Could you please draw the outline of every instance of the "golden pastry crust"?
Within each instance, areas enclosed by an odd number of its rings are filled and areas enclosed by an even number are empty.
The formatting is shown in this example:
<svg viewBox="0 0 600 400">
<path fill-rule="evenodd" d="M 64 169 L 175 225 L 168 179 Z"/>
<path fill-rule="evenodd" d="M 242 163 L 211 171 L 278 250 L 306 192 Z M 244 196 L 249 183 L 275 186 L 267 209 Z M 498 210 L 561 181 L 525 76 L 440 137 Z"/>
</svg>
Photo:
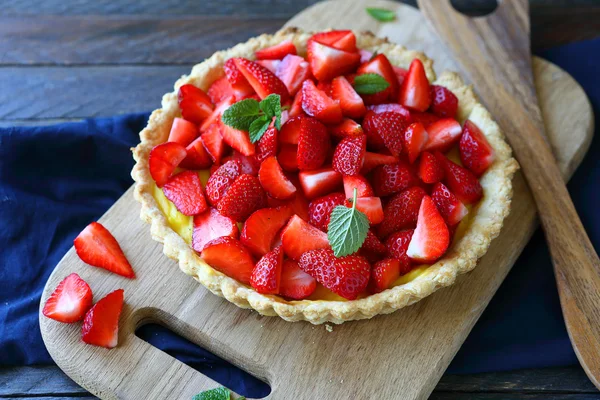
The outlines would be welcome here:
<svg viewBox="0 0 600 400">
<path fill-rule="evenodd" d="M 292 40 L 297 47 L 300 54 L 305 54 L 307 39 L 313 34 L 293 28 L 289 28 L 272 35 L 262 35 L 227 50 L 218 52 L 208 59 L 193 67 L 190 75 L 181 77 L 175 84 L 174 91 L 163 96 L 161 109 L 155 110 L 150 117 L 147 127 L 140 133 L 141 143 L 132 151 L 136 164 L 131 172 L 136 184 L 134 196 L 141 204 L 141 219 L 151 224 L 152 238 L 164 244 L 163 251 L 169 257 L 179 262 L 180 269 L 197 280 L 215 294 L 223 297 L 242 308 L 251 308 L 263 315 L 280 317 L 289 321 L 305 320 L 314 324 L 329 322 L 340 324 L 346 321 L 370 318 L 379 314 L 387 314 L 416 302 L 443 287 L 453 284 L 457 276 L 471 270 L 476 266 L 477 260 L 485 254 L 491 242 L 500 232 L 504 219 L 509 213 L 512 194 L 512 177 L 518 168 L 517 162 L 512 158 L 511 150 L 498 126 L 489 113 L 478 101 L 471 86 L 467 86 L 455 72 L 445 72 L 437 80 L 433 68 L 433 62 L 422 53 L 410 50 L 377 37 L 370 32 L 356 33 L 358 48 L 385 54 L 394 65 L 407 68 L 414 57 L 423 61 L 428 79 L 451 90 L 459 98 L 459 110 L 457 118 L 462 124 L 466 119 L 472 120 L 483 132 L 496 153 L 496 160 L 480 179 L 484 194 L 483 200 L 471 211 L 471 222 L 464 235 L 454 243 L 442 259 L 429 267 L 425 272 L 409 282 L 361 299 L 350 301 L 309 300 L 287 301 L 279 296 L 263 295 L 210 267 L 199 256 L 169 225 L 152 194 L 154 182 L 149 173 L 148 160 L 149 152 L 154 146 L 167 140 L 173 118 L 180 116 L 177 100 L 177 90 L 181 85 L 190 83 L 206 91 L 211 83 L 223 75 L 221 67 L 231 57 L 244 57 L 252 59 L 256 50 L 274 45 L 286 39 Z"/>
</svg>

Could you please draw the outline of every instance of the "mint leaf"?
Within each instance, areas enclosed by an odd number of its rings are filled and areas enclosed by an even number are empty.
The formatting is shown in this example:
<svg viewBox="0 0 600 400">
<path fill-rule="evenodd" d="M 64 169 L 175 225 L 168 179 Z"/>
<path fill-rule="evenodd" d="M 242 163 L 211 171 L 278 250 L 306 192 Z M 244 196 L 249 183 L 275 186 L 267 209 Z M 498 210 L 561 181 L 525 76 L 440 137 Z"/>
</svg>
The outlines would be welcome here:
<svg viewBox="0 0 600 400">
<path fill-rule="evenodd" d="M 271 94 L 264 99 L 259 104 L 260 108 L 264 113 L 270 120 L 274 117 L 276 117 L 275 126 L 278 130 L 281 129 L 281 111 L 282 113 L 280 96 L 276 94 Z"/>
<path fill-rule="evenodd" d="M 230 400 L 231 395 L 229 390 L 223 387 L 220 387 L 202 392 L 194 396 L 192 400 Z"/>
<path fill-rule="evenodd" d="M 379 8 L 366 8 L 367 13 L 377 20 L 383 22 L 387 22 L 392 21 L 394 20 L 396 16 L 394 12 L 390 10 Z"/>
<path fill-rule="evenodd" d="M 352 203 L 352 208 L 348 208 L 344 206 L 336 206 L 331 214 L 329 226 L 328 227 L 328 240 L 336 257 L 341 257 L 355 253 L 362 245 L 366 238 L 369 227 L 369 222 L 367 216 L 356 208 L 357 191 L 355 187 Z"/>
<path fill-rule="evenodd" d="M 377 93 L 383 91 L 389 87 L 389 83 L 380 75 L 373 73 L 367 73 L 355 77 L 353 86 L 356 92 L 360 94 L 364 94 L 368 95 Z"/>
<path fill-rule="evenodd" d="M 248 131 L 251 124 L 260 114 L 259 102 L 253 99 L 244 99 L 230 106 L 222 115 L 221 120 L 227 125 L 239 130 Z"/>
<path fill-rule="evenodd" d="M 270 118 L 264 115 L 256 119 L 252 122 L 249 128 L 249 135 L 251 143 L 255 143 L 259 141 L 268 128 L 271 122 L 272 118 Z"/>
</svg>

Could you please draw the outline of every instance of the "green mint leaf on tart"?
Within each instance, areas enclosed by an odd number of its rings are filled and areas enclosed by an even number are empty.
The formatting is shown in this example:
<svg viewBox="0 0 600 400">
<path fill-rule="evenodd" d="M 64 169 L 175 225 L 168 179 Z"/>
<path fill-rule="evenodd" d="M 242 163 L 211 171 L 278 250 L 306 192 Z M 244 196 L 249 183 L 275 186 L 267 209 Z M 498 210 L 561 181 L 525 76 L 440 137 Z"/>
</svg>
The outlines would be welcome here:
<svg viewBox="0 0 600 400">
<path fill-rule="evenodd" d="M 281 112 L 282 112 L 280 96 L 276 94 L 271 94 L 264 99 L 259 104 L 260 108 L 269 119 L 270 120 L 274 117 L 276 117 L 275 124 L 276 129 L 281 129 Z"/>
<path fill-rule="evenodd" d="M 252 122 L 258 117 L 260 116 L 260 111 L 259 102 L 253 99 L 244 99 L 232 105 L 226 110 L 223 113 L 221 119 L 227 125 L 239 130 L 243 130 L 248 131 Z"/>
<path fill-rule="evenodd" d="M 367 216 L 356 208 L 357 191 L 355 187 L 352 202 L 352 208 L 341 206 L 335 207 L 331 215 L 330 222 L 328 226 L 328 240 L 336 257 L 341 257 L 355 253 L 362 245 L 366 238 L 369 227 L 369 222 Z"/>
<path fill-rule="evenodd" d="M 254 99 L 244 99 L 234 104 L 222 113 L 221 118 L 222 122 L 231 127 L 248 132 L 252 143 L 257 143 L 267 129 L 274 117 L 275 119 L 274 125 L 277 129 L 281 129 L 281 114 L 282 112 L 280 96 L 276 94 L 271 94 L 260 102 Z"/>
<path fill-rule="evenodd" d="M 230 400 L 231 394 L 229 390 L 223 387 L 220 387 L 202 392 L 194 396 L 192 400 Z"/>
<path fill-rule="evenodd" d="M 249 135 L 251 143 L 255 143 L 259 141 L 268 128 L 271 122 L 272 118 L 270 118 L 264 115 L 256 119 L 252 122 L 249 128 Z"/>
<path fill-rule="evenodd" d="M 389 87 L 389 83 L 380 75 L 373 73 L 367 73 L 355 77 L 353 86 L 356 92 L 360 94 L 368 95 L 377 93 L 383 91 Z"/>
<path fill-rule="evenodd" d="M 396 16 L 394 12 L 390 10 L 379 8 L 366 8 L 367 13 L 377 20 L 383 22 L 387 22 L 392 21 L 394 20 Z"/>
</svg>

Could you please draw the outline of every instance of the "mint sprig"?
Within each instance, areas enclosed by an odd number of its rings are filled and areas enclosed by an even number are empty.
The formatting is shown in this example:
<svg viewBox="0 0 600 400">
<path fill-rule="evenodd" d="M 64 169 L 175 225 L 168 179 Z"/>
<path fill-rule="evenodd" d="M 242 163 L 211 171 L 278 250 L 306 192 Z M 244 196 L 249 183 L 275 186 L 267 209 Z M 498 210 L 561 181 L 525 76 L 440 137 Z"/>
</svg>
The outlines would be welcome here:
<svg viewBox="0 0 600 400">
<path fill-rule="evenodd" d="M 202 392 L 194 396 L 192 400 L 231 400 L 231 393 L 228 389 L 224 387 L 220 387 Z M 245 400 L 244 396 L 238 398 L 238 400 Z"/>
<path fill-rule="evenodd" d="M 373 73 L 365 73 L 367 74 L 358 75 L 355 77 L 353 86 L 356 92 L 360 94 L 371 95 L 383 91 L 389 87 L 389 83 L 381 75 Z"/>
<path fill-rule="evenodd" d="M 394 12 L 390 10 L 379 8 L 366 8 L 367 13 L 377 20 L 383 22 L 389 22 L 394 20 L 396 16 Z"/>
<path fill-rule="evenodd" d="M 331 214 L 330 222 L 328 226 L 328 239 L 335 256 L 340 257 L 355 253 L 362 245 L 366 238 L 369 227 L 369 221 L 366 215 L 360 211 L 356 209 L 357 190 L 355 187 L 353 195 L 352 207 L 336 206 Z"/>
<path fill-rule="evenodd" d="M 224 111 L 221 117 L 222 122 L 231 127 L 239 130 L 248 131 L 252 143 L 258 142 L 269 126 L 274 117 L 275 119 L 274 125 L 277 129 L 281 129 L 281 103 L 280 96 L 276 94 L 272 94 L 259 102 L 254 99 L 244 99 L 234 104 Z"/>
</svg>

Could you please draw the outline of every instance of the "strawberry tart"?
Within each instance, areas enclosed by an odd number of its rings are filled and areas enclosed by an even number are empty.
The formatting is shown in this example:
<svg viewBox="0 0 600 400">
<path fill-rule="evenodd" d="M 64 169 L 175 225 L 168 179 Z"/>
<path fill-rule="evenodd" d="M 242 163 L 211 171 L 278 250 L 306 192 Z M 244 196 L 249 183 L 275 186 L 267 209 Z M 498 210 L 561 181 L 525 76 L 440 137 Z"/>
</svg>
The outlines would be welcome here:
<svg viewBox="0 0 600 400">
<path fill-rule="evenodd" d="M 445 286 L 453 284 L 458 275 L 472 270 L 499 232 L 510 209 L 512 177 L 518 167 L 498 125 L 456 73 L 446 72 L 436 79 L 432 61 L 420 52 L 411 51 L 370 34 L 344 30 L 309 33 L 294 28 L 261 36 L 210 57 L 176 82 L 174 91 L 163 96 L 161 108 L 153 112 L 134 152 L 135 197 L 141 204 L 141 218 L 151 224 L 152 238 L 164 244 L 164 254 L 178 261 L 181 270 L 218 295 L 239 306 L 290 321 L 305 320 L 315 324 L 363 319 L 391 312 L 414 303 Z"/>
</svg>

